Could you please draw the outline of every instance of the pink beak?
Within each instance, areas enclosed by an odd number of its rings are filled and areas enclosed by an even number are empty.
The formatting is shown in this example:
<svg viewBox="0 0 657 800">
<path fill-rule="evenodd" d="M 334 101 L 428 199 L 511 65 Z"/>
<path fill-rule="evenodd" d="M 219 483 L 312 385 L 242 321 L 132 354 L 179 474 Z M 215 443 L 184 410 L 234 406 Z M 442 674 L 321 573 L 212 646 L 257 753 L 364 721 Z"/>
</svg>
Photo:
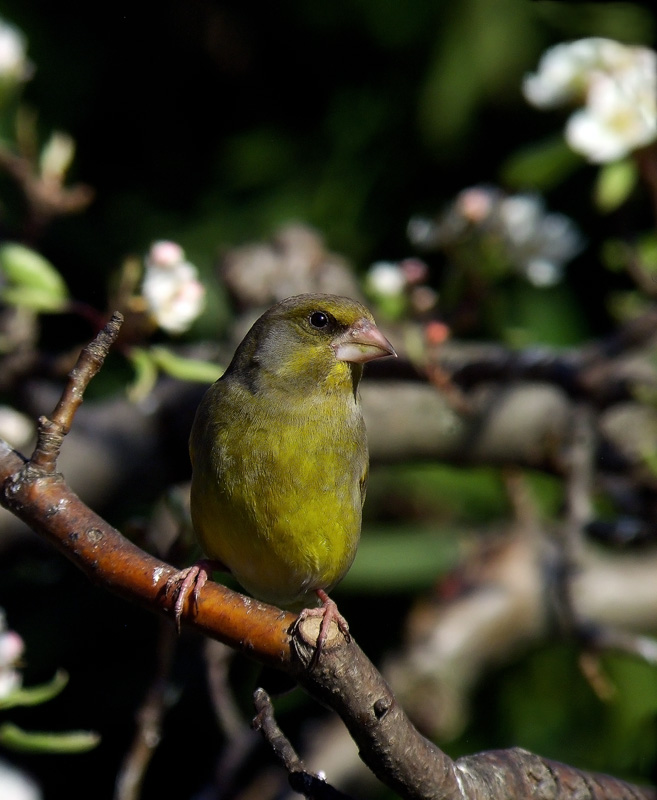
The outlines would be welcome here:
<svg viewBox="0 0 657 800">
<path fill-rule="evenodd" d="M 334 339 L 331 345 L 338 360 L 355 363 L 364 363 L 379 358 L 389 356 L 397 356 L 394 348 L 373 322 L 364 317 L 355 322 L 345 331 Z"/>
</svg>

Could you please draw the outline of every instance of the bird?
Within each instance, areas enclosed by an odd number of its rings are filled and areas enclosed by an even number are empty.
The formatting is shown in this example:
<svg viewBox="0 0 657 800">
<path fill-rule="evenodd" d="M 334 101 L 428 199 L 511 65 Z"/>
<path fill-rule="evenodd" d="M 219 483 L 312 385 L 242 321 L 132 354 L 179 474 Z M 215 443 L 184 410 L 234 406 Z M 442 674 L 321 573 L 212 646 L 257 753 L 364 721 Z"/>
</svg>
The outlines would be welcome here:
<svg viewBox="0 0 657 800">
<path fill-rule="evenodd" d="M 314 655 L 319 656 L 333 620 L 348 639 L 348 625 L 328 594 L 348 572 L 357 551 L 369 468 L 368 447 L 358 388 L 365 362 L 397 353 L 377 326 L 370 311 L 358 301 L 334 295 L 317 293 L 292 296 L 271 307 L 255 322 L 237 348 L 225 373 L 207 390 L 196 412 L 189 443 L 192 472 L 190 505 L 193 527 L 205 556 L 233 576 L 254 598 L 300 614 L 298 618 L 322 617 Z M 203 566 L 188 569 L 175 606 L 178 621 L 190 587 L 200 590 L 209 573 Z"/>
</svg>

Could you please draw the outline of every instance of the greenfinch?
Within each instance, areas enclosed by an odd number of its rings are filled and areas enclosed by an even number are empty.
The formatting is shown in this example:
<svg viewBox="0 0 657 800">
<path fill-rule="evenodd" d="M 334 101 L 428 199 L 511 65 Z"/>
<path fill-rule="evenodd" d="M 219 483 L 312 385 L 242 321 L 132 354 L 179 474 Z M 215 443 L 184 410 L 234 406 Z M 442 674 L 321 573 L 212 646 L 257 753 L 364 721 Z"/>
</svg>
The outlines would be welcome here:
<svg viewBox="0 0 657 800">
<path fill-rule="evenodd" d="M 397 354 L 377 327 L 369 310 L 352 299 L 325 294 L 305 294 L 283 300 L 262 315 L 245 336 L 223 376 L 207 391 L 198 408 L 189 441 L 192 466 L 191 511 L 193 525 L 205 555 L 231 572 L 244 589 L 258 599 L 291 610 L 302 610 L 302 616 L 322 616 L 316 652 L 320 651 L 333 618 L 347 635 L 347 626 L 328 594 L 344 576 L 354 560 L 360 535 L 362 510 L 368 475 L 368 448 L 358 389 L 365 361 Z"/>
</svg>

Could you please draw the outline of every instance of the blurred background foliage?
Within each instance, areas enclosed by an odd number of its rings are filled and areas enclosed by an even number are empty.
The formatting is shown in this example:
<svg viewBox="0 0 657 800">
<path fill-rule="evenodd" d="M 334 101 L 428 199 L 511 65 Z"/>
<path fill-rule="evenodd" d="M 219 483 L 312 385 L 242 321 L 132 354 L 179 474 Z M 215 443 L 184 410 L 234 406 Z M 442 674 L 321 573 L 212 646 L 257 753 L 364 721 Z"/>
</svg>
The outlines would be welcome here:
<svg viewBox="0 0 657 800">
<path fill-rule="evenodd" d="M 0 15 L 24 31 L 36 72 L 24 91 L 23 103 L 38 112 L 37 127 L 44 139 L 54 129 L 67 131 L 77 143 L 71 179 L 92 185 L 96 198 L 84 213 L 59 219 L 33 241 L 21 230 L 22 208 L 11 181 L 0 177 L 0 236 L 26 240 L 58 267 L 75 299 L 104 310 L 113 274 L 128 255 L 143 256 L 154 239 L 179 241 L 209 289 L 207 309 L 186 338 L 215 337 L 227 328 L 230 305 L 215 280 L 215 260 L 232 245 L 269 237 L 279 225 L 295 219 L 318 228 L 332 251 L 346 255 L 361 276 L 372 262 L 412 256 L 406 225 L 413 214 L 436 215 L 463 187 L 495 183 L 510 191 L 542 190 L 548 207 L 575 219 L 587 242 L 560 284 L 544 290 L 512 278 L 495 283 L 488 298 L 489 311 L 467 335 L 523 343 L 574 344 L 611 330 L 614 321 L 607 300 L 611 291 L 630 288 L 626 274 L 601 267 L 601 249 L 608 238 L 651 228 L 651 209 L 640 192 L 605 216 L 593 202 L 598 169 L 566 149 L 561 140 L 562 114 L 536 112 L 521 96 L 521 80 L 551 43 L 586 36 L 608 36 L 629 43 L 653 45 L 656 21 L 649 4 L 552 2 L 548 0 L 334 0 L 330 3 L 197 0 L 136 0 L 132 4 L 0 0 Z M 25 682 L 47 681 L 60 666 L 71 674 L 66 692 L 42 708 L 20 710 L 11 718 L 30 728 L 87 727 L 102 733 L 102 746 L 86 755 L 11 755 L 39 780 L 47 797 L 112 797 L 112 781 L 132 737 L 133 715 L 152 674 L 157 622 L 147 614 L 93 588 L 70 565 L 42 549 L 0 565 L 0 604 L 27 643 Z M 461 739 L 446 745 L 452 755 L 515 744 L 565 761 L 634 778 L 654 778 L 657 749 L 655 671 L 616 656 L 604 662 L 618 692 L 604 704 L 579 673 L 573 648 L 547 646 L 489 674 L 475 697 L 473 719 Z M 397 643 L 402 619 L 414 596 L 457 562 L 460 530 L 501 523 L 510 514 L 496 470 L 406 465 L 373 470 L 363 546 L 355 567 L 335 595 L 364 649 L 375 658 Z M 189 798 L 210 778 L 220 741 L 206 695 L 199 641 L 183 636 L 175 668 L 178 701 L 167 720 L 164 738 L 146 779 L 144 798 L 166 792 Z M 89 330 L 76 316 L 44 317 L 41 346 L 56 352 L 88 338 Z M 536 475 L 530 481 L 546 518 L 557 512 L 561 499 L 558 480 Z M 248 667 L 235 676 L 246 715 L 256 671 Z M 290 700 L 284 727 L 300 723 L 309 710 Z M 445 264 L 429 255 L 430 282 L 438 289 L 445 274 Z"/>
<path fill-rule="evenodd" d="M 95 188 L 97 198 L 85 215 L 62 220 L 48 231 L 40 247 L 65 274 L 77 297 L 100 305 L 109 274 L 127 253 L 143 253 L 155 237 L 178 240 L 209 278 L 213 258 L 221 247 L 269 236 L 277 225 L 297 218 L 315 226 L 326 236 L 329 246 L 364 267 L 372 260 L 401 258 L 409 253 L 405 222 L 417 211 L 434 213 L 459 190 L 473 183 L 498 182 L 506 164 L 520 149 L 558 132 L 558 116 L 537 113 L 521 98 L 521 79 L 551 42 L 586 35 L 607 35 L 633 43 L 651 42 L 655 22 L 649 12 L 631 3 L 589 4 L 520 0 L 388 3 L 363 0 L 336 2 L 325 8 L 302 3 L 139 2 L 127 8 L 26 2 L 0 4 L 0 12 L 26 32 L 37 72 L 26 88 L 25 101 L 38 111 L 39 128 L 68 130 L 78 144 L 73 176 Z M 576 211 L 581 226 L 596 241 L 590 199 L 592 170 L 580 166 L 573 178 L 556 188 L 549 204 L 565 213 Z M 535 165 L 513 177 L 518 187 L 531 190 Z M 595 248 L 590 248 L 588 268 L 598 260 Z"/>
</svg>

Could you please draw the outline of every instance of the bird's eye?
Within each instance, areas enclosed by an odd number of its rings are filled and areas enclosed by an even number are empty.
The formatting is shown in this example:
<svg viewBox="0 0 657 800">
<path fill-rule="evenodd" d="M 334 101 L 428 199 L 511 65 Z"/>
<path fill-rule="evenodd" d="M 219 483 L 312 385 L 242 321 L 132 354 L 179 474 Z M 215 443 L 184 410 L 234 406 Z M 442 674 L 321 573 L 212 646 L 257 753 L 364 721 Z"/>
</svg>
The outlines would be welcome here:
<svg viewBox="0 0 657 800">
<path fill-rule="evenodd" d="M 313 311 L 309 317 L 309 321 L 312 327 L 317 329 L 321 329 L 325 328 L 329 325 L 330 321 L 330 317 L 327 313 L 320 311 Z"/>
</svg>

